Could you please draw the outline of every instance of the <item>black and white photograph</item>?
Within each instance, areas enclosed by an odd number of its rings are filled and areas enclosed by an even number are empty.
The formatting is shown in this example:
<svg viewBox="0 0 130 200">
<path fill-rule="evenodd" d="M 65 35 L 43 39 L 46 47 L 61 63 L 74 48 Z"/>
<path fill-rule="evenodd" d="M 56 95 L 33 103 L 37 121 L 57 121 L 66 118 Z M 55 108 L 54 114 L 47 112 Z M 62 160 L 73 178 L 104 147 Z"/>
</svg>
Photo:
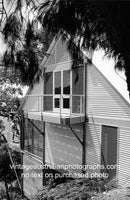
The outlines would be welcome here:
<svg viewBox="0 0 130 200">
<path fill-rule="evenodd" d="M 130 0 L 0 0 L 0 200 L 130 200 Z"/>
</svg>

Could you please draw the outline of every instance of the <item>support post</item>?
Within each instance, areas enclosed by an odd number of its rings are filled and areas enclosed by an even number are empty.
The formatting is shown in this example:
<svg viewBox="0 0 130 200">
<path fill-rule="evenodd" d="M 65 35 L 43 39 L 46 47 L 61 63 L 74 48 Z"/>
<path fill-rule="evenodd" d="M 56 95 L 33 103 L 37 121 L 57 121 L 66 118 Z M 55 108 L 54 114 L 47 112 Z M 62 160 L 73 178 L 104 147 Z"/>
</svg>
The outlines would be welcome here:
<svg viewBox="0 0 130 200">
<path fill-rule="evenodd" d="M 86 122 L 84 122 L 83 125 L 83 135 L 82 148 L 82 164 L 83 166 L 86 165 L 86 128 L 87 130 Z M 84 169 L 84 167 L 82 172 L 85 173 Z"/>
<path fill-rule="evenodd" d="M 84 58 L 84 120 L 85 118 L 83 125 L 83 138 L 82 153 L 82 165 L 86 165 L 86 141 L 87 123 L 88 122 L 87 115 L 87 59 Z M 84 168 L 83 169 L 83 173 L 85 173 Z"/>
<path fill-rule="evenodd" d="M 24 130 L 23 132 L 24 127 L 23 123 L 24 119 L 24 115 L 22 110 L 20 113 L 20 149 L 23 150 L 23 145 L 24 143 L 23 138 L 24 132 L 23 134 Z"/>
<path fill-rule="evenodd" d="M 21 115 L 20 124 L 20 149 L 22 150 L 21 153 L 21 166 L 23 166 L 23 156 L 24 142 L 24 123 L 25 125 L 24 113 L 22 110 L 20 114 Z M 21 186 L 22 192 L 21 190 L 22 195 L 22 199 L 24 197 L 23 186 L 23 176 L 21 179 Z M 20 170 L 22 170 L 21 173 L 23 173 L 23 169 Z"/>
<path fill-rule="evenodd" d="M 45 178 L 45 168 L 44 170 L 45 162 L 45 123 L 46 122 L 42 121 L 43 125 L 43 173 L 42 171 L 43 175 L 43 187 L 46 183 Z"/>
</svg>

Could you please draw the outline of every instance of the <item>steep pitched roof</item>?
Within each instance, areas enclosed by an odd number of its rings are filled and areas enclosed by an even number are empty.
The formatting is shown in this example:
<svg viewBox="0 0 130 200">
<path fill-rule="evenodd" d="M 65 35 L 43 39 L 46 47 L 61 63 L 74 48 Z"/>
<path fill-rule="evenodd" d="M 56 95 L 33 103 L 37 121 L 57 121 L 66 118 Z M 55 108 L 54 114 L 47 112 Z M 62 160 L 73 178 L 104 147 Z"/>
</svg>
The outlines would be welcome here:
<svg viewBox="0 0 130 200">
<path fill-rule="evenodd" d="M 120 92 L 121 87 L 117 88 L 117 86 L 116 88 L 112 81 L 112 79 L 110 81 L 110 79 L 109 79 L 107 75 L 108 75 L 108 67 L 106 67 L 107 64 L 111 64 L 112 63 L 108 60 L 104 63 L 102 59 L 101 61 L 101 57 L 99 61 L 99 56 L 97 60 L 94 60 L 93 58 L 94 64 L 95 66 L 93 67 L 97 68 L 104 77 L 107 81 L 108 79 L 109 84 L 113 85 L 111 86 L 114 87 L 116 93 L 117 92 L 121 97 L 121 99 L 122 97 L 127 104 L 128 104 L 129 100 L 127 89 L 125 88 L 122 90 L 126 92 L 126 96 L 122 94 L 121 90 Z M 47 54 L 48 56 L 44 57 L 44 58 L 41 64 L 41 68 L 44 68 L 46 62 L 48 61 L 49 56 L 49 54 L 50 56 L 53 51 L 56 45 L 60 40 L 60 38 L 54 38 L 54 39 L 51 44 L 47 52 Z M 113 79 L 116 78 L 117 78 L 116 75 L 117 77 L 116 72 L 115 74 L 113 69 L 113 75 L 112 75 L 110 71 L 109 75 L 111 78 L 113 77 Z M 27 95 L 29 95 L 32 89 L 33 88 L 29 88 L 27 92 Z M 104 71 L 104 72 L 100 69 L 101 62 L 103 66 L 104 65 L 103 69 L 104 69 Z M 25 100 L 24 98 L 22 105 L 21 103 L 20 110 L 23 107 Z M 118 76 L 118 81 L 122 82 L 120 81 L 122 81 L 121 78 L 119 78 Z M 113 66 L 110 66 L 114 68 L 114 64 Z M 105 72 L 104 74 L 105 70 L 106 70 L 106 74 Z"/>
</svg>

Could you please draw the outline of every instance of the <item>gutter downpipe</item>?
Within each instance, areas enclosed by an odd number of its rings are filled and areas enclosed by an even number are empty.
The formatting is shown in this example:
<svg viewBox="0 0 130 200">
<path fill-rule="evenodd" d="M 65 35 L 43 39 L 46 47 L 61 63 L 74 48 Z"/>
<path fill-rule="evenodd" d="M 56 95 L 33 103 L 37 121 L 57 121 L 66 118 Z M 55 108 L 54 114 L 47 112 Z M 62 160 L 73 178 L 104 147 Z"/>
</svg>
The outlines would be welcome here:
<svg viewBox="0 0 130 200">
<path fill-rule="evenodd" d="M 83 130 L 83 138 L 82 153 L 82 164 L 83 166 L 86 165 L 86 145 L 87 129 L 88 118 L 87 115 L 87 58 L 85 57 L 83 61 L 84 69 L 84 115 Z M 85 172 L 84 168 L 85 170 L 84 166 L 82 172 L 85 173 Z"/>
</svg>

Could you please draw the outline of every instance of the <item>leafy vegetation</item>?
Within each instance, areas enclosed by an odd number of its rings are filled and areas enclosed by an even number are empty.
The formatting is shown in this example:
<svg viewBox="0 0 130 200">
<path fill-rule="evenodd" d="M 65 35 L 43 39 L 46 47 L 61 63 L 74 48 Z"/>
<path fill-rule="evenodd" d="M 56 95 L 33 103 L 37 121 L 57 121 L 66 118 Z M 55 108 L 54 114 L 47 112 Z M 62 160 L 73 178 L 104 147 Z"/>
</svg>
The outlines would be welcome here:
<svg viewBox="0 0 130 200">
<path fill-rule="evenodd" d="M 46 52 L 48 48 L 53 37 L 53 34 L 49 34 L 46 29 L 43 29 L 36 19 L 35 6 L 36 6 L 34 2 L 33 1 L 29 1 L 19 0 L 21 1 L 16 1 L 15 8 L 11 13 L 6 19 L 6 21 L 5 25 L 3 29 L 4 42 L 6 43 L 7 48 L 4 54 L 3 61 L 3 65 L 8 69 L 13 69 L 19 76 L 19 80 L 25 85 L 33 85 L 37 80 L 38 82 L 41 75 L 41 73 L 40 64 L 46 54 Z M 26 7 L 26 12 L 25 10 Z"/>
<path fill-rule="evenodd" d="M 21 170 L 16 167 L 15 172 L 14 170 L 14 166 L 21 164 L 21 157 L 20 152 L 13 150 L 9 147 L 6 139 L 3 133 L 5 127 L 2 120 L 0 120 L 0 199 L 3 200 L 7 199 L 8 200 L 13 200 L 11 199 L 18 200 L 23 199 L 22 196 L 21 188 L 17 181 L 18 181 L 19 178 L 19 182 L 20 184 L 21 176 Z M 17 173 L 17 177 L 16 175 Z"/>
<path fill-rule="evenodd" d="M 16 112 L 20 104 L 19 96 L 23 94 L 22 93 L 21 87 L 13 84 L 11 84 L 9 78 L 7 81 L 6 76 L 2 79 L 3 76 L 0 75 L 1 79 L 0 86 L 0 115 L 6 117 L 8 117 L 10 112 Z M 3 80 L 6 79 L 5 81 Z"/>
<path fill-rule="evenodd" d="M 68 199 L 75 200 L 120 200 L 125 199 L 123 200 L 128 200 L 130 199 L 128 195 L 127 197 L 127 190 L 121 189 L 120 190 L 112 183 L 114 182 L 108 182 L 107 180 L 93 179 L 77 179 L 75 180 L 69 180 L 64 183 L 59 184 L 57 185 L 52 182 L 43 188 L 43 190 L 39 191 L 37 195 L 34 198 L 34 200 L 55 200 L 53 199 L 66 200 Z"/>
<path fill-rule="evenodd" d="M 10 199 L 10 189 L 14 187 L 13 185 L 16 180 L 16 175 L 13 168 L 11 168 L 12 164 L 10 156 L 11 155 L 14 165 L 19 164 L 20 164 L 20 154 L 17 152 L 10 149 L 9 150 L 8 149 L 4 142 L 3 142 L 0 147 L 0 182 L 4 183 L 4 185 L 6 189 L 7 200 L 8 199 Z M 20 174 L 21 174 L 20 170 L 17 170 L 17 173 L 20 179 Z M 11 151 L 10 152 L 10 153 L 8 152 Z"/>
<path fill-rule="evenodd" d="M 128 90 L 130 91 L 130 41 L 130 24 L 129 17 L 130 1 L 101 1 L 99 2 L 95 1 L 59 0 L 47 0 L 39 5 L 36 1 L 19 0 L 21 1 L 16 1 L 15 8 L 7 18 L 3 31 L 4 40 L 7 45 L 7 49 L 4 55 L 3 61 L 5 66 L 13 69 L 20 74 L 21 80 L 23 84 L 33 85 L 34 82 L 38 81 L 41 75 L 40 66 L 41 61 L 46 54 L 46 50 L 48 49 L 50 42 L 55 35 L 61 35 L 63 39 L 67 41 L 68 49 L 75 61 L 81 58 L 80 50 L 82 49 L 86 51 L 92 52 L 96 49 L 104 49 L 107 56 L 115 58 L 115 68 L 126 71 L 125 72 L 127 80 Z M 26 6 L 26 12 L 24 11 Z"/>
<path fill-rule="evenodd" d="M 104 49 L 107 56 L 114 58 L 116 63 L 115 67 L 120 70 L 125 70 L 127 81 L 128 91 L 130 91 L 130 22 L 129 18 L 130 2 L 128 1 L 100 1 L 68 0 L 48 0 L 40 6 L 39 11 L 38 17 L 42 24 L 48 31 L 57 34 L 55 35 L 59 34 L 64 37 L 62 38 L 67 40 L 69 50 L 75 59 L 79 59 L 81 55 L 80 54 L 80 50 L 82 49 L 86 51 L 93 51 L 100 48 Z M 74 48 L 73 42 L 77 47 L 79 48 Z"/>
</svg>

